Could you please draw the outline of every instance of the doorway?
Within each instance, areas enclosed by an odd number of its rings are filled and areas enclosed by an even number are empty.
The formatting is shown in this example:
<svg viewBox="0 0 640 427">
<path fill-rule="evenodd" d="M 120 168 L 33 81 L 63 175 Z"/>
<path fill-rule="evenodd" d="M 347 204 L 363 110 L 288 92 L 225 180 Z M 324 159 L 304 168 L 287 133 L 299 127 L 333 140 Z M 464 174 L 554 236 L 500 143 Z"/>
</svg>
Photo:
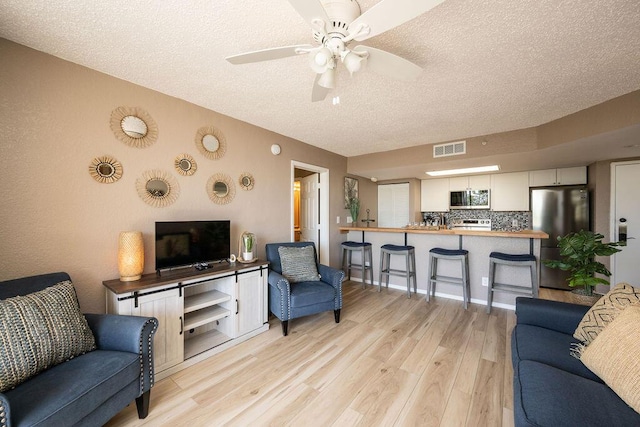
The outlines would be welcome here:
<svg viewBox="0 0 640 427">
<path fill-rule="evenodd" d="M 291 241 L 296 241 L 296 233 L 299 232 L 299 241 L 315 241 L 320 263 L 329 265 L 330 256 L 329 251 L 329 170 L 318 166 L 292 161 L 291 172 Z M 296 182 L 300 183 L 299 192 L 296 187 Z"/>
<path fill-rule="evenodd" d="M 615 254 L 611 257 L 611 284 L 614 285 L 621 282 L 625 282 L 637 286 L 640 282 L 640 275 L 636 264 L 640 258 L 640 200 L 637 196 L 637 184 L 640 180 L 640 161 L 631 161 L 627 162 L 617 162 L 611 164 L 611 220 L 610 237 L 611 241 L 626 241 L 626 246 L 621 247 L 622 251 Z"/>
</svg>

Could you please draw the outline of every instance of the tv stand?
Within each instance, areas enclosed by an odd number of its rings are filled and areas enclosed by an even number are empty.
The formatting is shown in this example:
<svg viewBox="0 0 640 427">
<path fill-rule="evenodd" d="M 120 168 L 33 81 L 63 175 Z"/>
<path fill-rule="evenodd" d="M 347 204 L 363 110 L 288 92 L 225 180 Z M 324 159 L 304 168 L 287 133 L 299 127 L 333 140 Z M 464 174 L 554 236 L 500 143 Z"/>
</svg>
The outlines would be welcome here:
<svg viewBox="0 0 640 427">
<path fill-rule="evenodd" d="M 250 264 L 229 265 L 221 263 L 200 271 L 192 268 L 159 272 L 145 275 L 138 281 L 122 282 L 117 279 L 102 282 L 106 289 L 107 312 L 115 314 L 152 316 L 158 318 L 160 324 L 155 336 L 154 355 L 156 378 L 161 379 L 263 332 L 269 329 L 268 316 L 267 262 L 259 260 Z"/>
</svg>

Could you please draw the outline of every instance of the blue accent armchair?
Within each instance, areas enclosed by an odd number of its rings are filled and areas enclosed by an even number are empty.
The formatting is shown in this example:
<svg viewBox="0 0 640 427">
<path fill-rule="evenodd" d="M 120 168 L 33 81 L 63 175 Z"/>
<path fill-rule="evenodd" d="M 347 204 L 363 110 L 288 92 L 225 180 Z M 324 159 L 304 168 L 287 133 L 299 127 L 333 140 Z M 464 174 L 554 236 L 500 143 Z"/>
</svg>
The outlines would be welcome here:
<svg viewBox="0 0 640 427">
<path fill-rule="evenodd" d="M 135 400 L 139 418 L 145 418 L 149 412 L 150 390 L 154 383 L 153 356 L 153 337 L 158 326 L 157 319 L 150 317 L 128 316 L 105 314 L 84 314 L 95 339 L 97 349 L 51 367 L 11 389 L 0 394 L 0 427 L 11 426 L 53 425 L 95 426 L 102 425 Z M 0 282 L 0 299 L 33 293 L 65 280 L 70 280 L 69 274 L 60 272 Z"/>
<path fill-rule="evenodd" d="M 283 336 L 287 336 L 289 320 L 326 311 L 333 310 L 336 324 L 340 322 L 340 313 L 342 306 L 342 283 L 345 272 L 328 266 L 316 263 L 321 280 L 295 283 L 291 283 L 283 276 L 280 256 L 278 248 L 282 246 L 293 247 L 313 246 L 314 250 L 314 256 L 317 261 L 315 246 L 314 242 L 289 242 L 287 243 L 271 243 L 266 245 L 266 257 L 269 262 L 269 309 L 282 323 Z"/>
</svg>

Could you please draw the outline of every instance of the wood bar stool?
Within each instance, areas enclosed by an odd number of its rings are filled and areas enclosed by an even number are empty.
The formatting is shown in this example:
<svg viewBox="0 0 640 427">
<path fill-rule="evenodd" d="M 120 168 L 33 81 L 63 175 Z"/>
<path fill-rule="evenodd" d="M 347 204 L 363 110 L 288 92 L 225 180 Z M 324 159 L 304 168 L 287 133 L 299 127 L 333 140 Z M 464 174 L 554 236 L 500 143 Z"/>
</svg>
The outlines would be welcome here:
<svg viewBox="0 0 640 427">
<path fill-rule="evenodd" d="M 389 276 L 393 275 L 402 277 L 406 277 L 407 283 L 407 295 L 409 299 L 411 296 L 411 279 L 413 279 L 414 288 L 414 292 L 417 293 L 416 269 L 415 256 L 415 250 L 414 246 L 405 246 L 389 244 L 384 244 L 380 250 L 380 262 L 379 285 L 378 290 L 380 293 L 382 283 L 383 275 L 386 279 L 386 286 L 388 289 L 389 281 Z M 390 267 L 391 255 L 401 255 L 405 257 L 405 264 L 406 266 L 404 270 L 397 269 L 393 269 Z"/>
<path fill-rule="evenodd" d="M 429 301 L 431 295 L 435 295 L 436 284 L 437 282 L 461 285 L 463 290 L 463 305 L 466 311 L 470 302 L 470 289 L 469 270 L 468 251 L 463 249 L 455 250 L 439 248 L 434 248 L 429 251 L 429 276 L 426 300 Z M 454 277 L 438 275 L 437 271 L 438 265 L 438 260 L 447 260 L 460 261 L 461 265 L 461 277 Z"/>
<path fill-rule="evenodd" d="M 537 262 L 536 257 L 530 254 L 509 254 L 498 252 L 491 252 L 490 257 L 487 305 L 487 313 L 491 313 L 491 308 L 493 293 L 497 291 L 506 292 L 521 295 L 531 296 L 537 299 L 538 295 Z M 495 273 L 497 265 L 504 265 L 530 268 L 531 286 L 525 286 L 513 284 L 495 283 Z"/>
<path fill-rule="evenodd" d="M 373 262 L 372 257 L 372 247 L 371 243 L 365 242 L 346 241 L 342 243 L 341 248 L 342 248 L 341 259 L 341 267 L 347 276 L 347 280 L 351 280 L 351 269 L 361 270 L 362 274 L 362 278 L 363 288 L 366 288 L 366 273 L 368 270 L 371 285 L 373 286 L 373 270 L 372 266 Z M 356 264 L 352 263 L 352 255 L 353 251 L 361 251 L 361 264 Z"/>
</svg>

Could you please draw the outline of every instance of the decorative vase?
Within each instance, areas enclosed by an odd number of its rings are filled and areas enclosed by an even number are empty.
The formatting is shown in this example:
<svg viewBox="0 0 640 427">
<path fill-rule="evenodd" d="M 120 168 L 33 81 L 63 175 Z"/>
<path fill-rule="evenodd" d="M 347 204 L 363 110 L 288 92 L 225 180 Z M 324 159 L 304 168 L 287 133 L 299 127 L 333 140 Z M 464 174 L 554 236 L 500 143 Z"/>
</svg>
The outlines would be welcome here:
<svg viewBox="0 0 640 427">
<path fill-rule="evenodd" d="M 253 257 L 253 252 L 243 252 L 243 260 L 245 261 L 249 261 L 253 260 L 254 256 Z"/>
</svg>

